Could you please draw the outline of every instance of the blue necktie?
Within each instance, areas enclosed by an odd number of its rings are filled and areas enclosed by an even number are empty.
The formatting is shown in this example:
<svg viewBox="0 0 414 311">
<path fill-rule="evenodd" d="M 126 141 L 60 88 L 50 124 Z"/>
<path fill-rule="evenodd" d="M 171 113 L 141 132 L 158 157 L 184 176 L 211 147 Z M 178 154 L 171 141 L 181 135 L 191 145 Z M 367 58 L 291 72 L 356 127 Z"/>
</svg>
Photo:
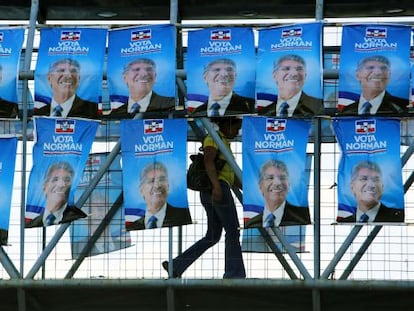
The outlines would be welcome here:
<svg viewBox="0 0 414 311">
<path fill-rule="evenodd" d="M 135 115 L 138 111 L 139 113 L 140 108 L 141 108 L 140 104 L 136 103 L 134 103 L 131 108 L 129 112 L 131 115 Z"/>
<path fill-rule="evenodd" d="M 372 106 L 372 104 L 371 103 L 367 101 L 368 102 L 366 102 L 363 104 L 361 114 L 370 114 L 370 110 Z"/>
<path fill-rule="evenodd" d="M 364 214 L 361 215 L 359 221 L 357 222 L 363 223 L 367 223 L 369 218 L 369 217 L 368 215 L 364 213 Z"/>
<path fill-rule="evenodd" d="M 58 105 L 53 109 L 52 116 L 58 117 L 61 117 L 62 115 L 63 108 L 59 105 Z"/>
<path fill-rule="evenodd" d="M 48 226 L 53 225 L 55 220 L 56 220 L 56 218 L 53 214 L 49 214 L 46 218 L 46 226 Z"/>
<path fill-rule="evenodd" d="M 288 110 L 289 106 L 287 102 L 284 102 L 280 105 L 279 110 L 278 116 L 281 117 L 288 117 Z"/>
<path fill-rule="evenodd" d="M 150 229 L 157 228 L 157 218 L 155 216 L 151 216 L 149 219 L 148 224 L 148 228 Z"/>
<path fill-rule="evenodd" d="M 221 106 L 217 102 L 213 104 L 210 109 L 211 110 L 210 117 L 215 117 L 219 116 L 219 110 Z"/>
<path fill-rule="evenodd" d="M 275 225 L 275 217 L 272 213 L 270 214 L 266 217 L 265 224 L 265 226 L 266 228 L 270 227 L 274 227 Z"/>
</svg>

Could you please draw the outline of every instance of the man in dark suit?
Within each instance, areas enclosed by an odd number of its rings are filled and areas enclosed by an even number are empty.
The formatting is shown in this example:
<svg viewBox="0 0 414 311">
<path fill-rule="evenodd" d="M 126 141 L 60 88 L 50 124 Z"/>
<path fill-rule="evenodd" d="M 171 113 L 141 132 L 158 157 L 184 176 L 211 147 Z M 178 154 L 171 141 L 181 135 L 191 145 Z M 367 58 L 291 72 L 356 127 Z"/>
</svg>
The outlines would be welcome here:
<svg viewBox="0 0 414 311">
<path fill-rule="evenodd" d="M 98 104 L 93 102 L 82 99 L 78 96 L 76 94 L 80 81 L 80 63 L 73 59 L 65 58 L 52 63 L 49 69 L 48 76 L 48 81 L 52 89 L 52 99 L 50 104 L 46 104 L 42 106 L 35 106 L 34 115 L 63 117 L 78 117 L 94 119 L 98 119 Z"/>
<path fill-rule="evenodd" d="M 76 207 L 68 205 L 68 198 L 74 175 L 73 167 L 67 162 L 62 161 L 60 162 L 55 162 L 48 167 L 43 183 L 43 188 L 46 198 L 46 205 L 42 213 L 38 216 L 31 220 L 26 221 L 25 226 L 26 228 L 33 227 L 46 226 L 68 222 L 80 218 L 86 217 L 86 214 Z"/>
<path fill-rule="evenodd" d="M 195 116 L 204 116 L 215 117 L 227 115 L 233 115 L 249 113 L 253 113 L 255 103 L 254 99 L 238 95 L 233 90 L 235 83 L 237 74 L 236 63 L 231 59 L 224 58 L 222 59 L 215 59 L 206 65 L 203 72 L 203 78 L 209 89 L 209 97 L 207 101 L 193 110 L 189 110 L 190 115 Z"/>
<path fill-rule="evenodd" d="M 258 107 L 258 114 L 261 115 L 284 117 L 298 116 L 309 117 L 319 114 L 323 114 L 324 110 L 322 99 L 311 96 L 302 91 L 307 76 L 305 60 L 301 56 L 293 54 L 289 54 L 281 57 L 273 63 L 273 77 L 276 83 L 278 90 L 278 94 L 275 101 L 264 107 Z"/>
<path fill-rule="evenodd" d="M 0 97 L 0 118 L 16 118 L 18 114 L 18 107 L 17 103 L 12 102 Z M 2 82 L 3 76 L 3 68 L 1 64 L 0 65 L 0 83 Z"/>
<path fill-rule="evenodd" d="M 175 98 L 160 95 L 153 91 L 153 87 L 156 80 L 156 64 L 152 59 L 144 58 L 139 58 L 127 63 L 124 67 L 123 74 L 123 78 L 129 90 L 129 97 L 125 98 L 125 102 L 111 111 L 110 117 L 131 118 L 138 112 L 158 112 L 173 111 L 175 108 Z"/>
<path fill-rule="evenodd" d="M 338 112 L 338 115 L 358 115 L 395 114 L 408 113 L 408 108 L 407 107 L 409 103 L 407 99 L 400 98 L 392 95 L 386 91 L 386 87 L 389 81 L 391 74 L 389 59 L 381 55 L 375 55 L 364 58 L 360 60 L 357 67 L 356 76 L 361 85 L 361 94 L 359 100 L 344 107 Z"/>
<path fill-rule="evenodd" d="M 176 226 L 188 224 L 192 222 L 188 207 L 184 208 L 175 207 L 166 202 L 169 192 L 169 185 L 167 168 L 161 162 L 151 162 L 142 169 L 140 176 L 140 191 L 146 203 L 146 211 L 144 216 L 133 222 L 126 225 L 126 230 L 137 230 Z"/>
<path fill-rule="evenodd" d="M 400 222 L 404 222 L 404 209 L 394 208 L 390 208 L 386 206 L 380 201 L 383 191 L 382 173 L 380 168 L 377 163 L 364 160 L 357 163 L 353 168 L 351 175 L 351 190 L 357 201 L 357 207 L 355 212 L 353 215 L 343 218 L 337 218 L 337 222 Z"/>
<path fill-rule="evenodd" d="M 245 228 L 262 227 L 268 227 L 305 224 L 310 224 L 310 216 L 308 207 L 302 207 L 293 205 L 286 200 L 286 197 L 290 187 L 288 170 L 286 164 L 279 160 L 269 159 L 261 166 L 259 174 L 259 188 L 264 198 L 265 204 L 263 211 L 245 222 Z"/>
</svg>

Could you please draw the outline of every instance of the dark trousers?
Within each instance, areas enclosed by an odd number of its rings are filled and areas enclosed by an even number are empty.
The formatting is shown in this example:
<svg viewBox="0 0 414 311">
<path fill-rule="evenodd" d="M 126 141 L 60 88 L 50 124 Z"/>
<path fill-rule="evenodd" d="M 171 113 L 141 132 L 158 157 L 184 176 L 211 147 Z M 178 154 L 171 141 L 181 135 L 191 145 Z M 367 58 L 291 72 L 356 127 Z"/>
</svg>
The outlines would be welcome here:
<svg viewBox="0 0 414 311">
<path fill-rule="evenodd" d="M 220 181 L 223 196 L 221 202 L 212 204 L 211 194 L 202 192 L 200 194 L 201 202 L 206 211 L 207 217 L 207 223 L 208 227 L 205 236 L 194 244 L 180 255 L 173 260 L 173 267 L 174 273 L 180 275 L 196 260 L 208 249 L 217 243 L 220 239 L 224 227 L 225 233 L 225 272 L 223 278 L 245 278 L 246 274 L 243 261 L 240 243 L 239 239 L 240 235 L 238 217 L 236 207 L 229 187 L 226 182 Z"/>
</svg>

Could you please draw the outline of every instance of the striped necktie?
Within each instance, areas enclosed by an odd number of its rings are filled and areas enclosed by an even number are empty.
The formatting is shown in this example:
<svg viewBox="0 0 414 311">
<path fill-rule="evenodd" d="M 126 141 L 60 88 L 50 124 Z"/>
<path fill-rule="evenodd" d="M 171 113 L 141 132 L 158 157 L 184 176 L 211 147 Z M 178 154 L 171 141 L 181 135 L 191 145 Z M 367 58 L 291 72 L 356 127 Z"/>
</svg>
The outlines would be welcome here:
<svg viewBox="0 0 414 311">
<path fill-rule="evenodd" d="M 282 102 L 284 103 L 281 103 L 278 114 L 279 117 L 288 117 L 288 112 L 289 104 L 286 102 Z"/>
<path fill-rule="evenodd" d="M 363 104 L 361 114 L 370 114 L 370 111 L 372 107 L 372 104 L 371 103 L 367 101 L 368 102 L 366 102 Z"/>
<path fill-rule="evenodd" d="M 360 218 L 358 222 L 363 223 L 367 223 L 369 219 L 369 216 L 368 215 L 364 213 L 364 214 L 361 215 Z"/>
<path fill-rule="evenodd" d="M 138 111 L 139 112 L 141 107 L 140 104 L 136 103 L 134 103 L 131 108 L 129 112 L 131 115 L 135 115 Z"/>
<path fill-rule="evenodd" d="M 219 110 L 221 106 L 217 102 L 213 104 L 210 109 L 211 113 L 210 111 L 210 117 L 216 117 L 220 116 L 219 111 Z"/>
<path fill-rule="evenodd" d="M 49 214 L 46 218 L 46 226 L 48 226 L 53 225 L 55 220 L 56 220 L 56 218 L 53 214 Z"/>
<path fill-rule="evenodd" d="M 275 225 L 275 218 L 276 218 L 273 213 L 269 214 L 266 218 L 265 222 L 265 226 L 266 228 L 270 227 L 274 227 Z"/>
<path fill-rule="evenodd" d="M 157 220 L 158 220 L 155 216 L 151 216 L 149 219 L 148 224 L 148 228 L 150 229 L 157 228 Z"/>
<path fill-rule="evenodd" d="M 61 117 L 62 115 L 63 108 L 59 105 L 58 105 L 53 109 L 52 116 L 58 117 Z"/>
</svg>

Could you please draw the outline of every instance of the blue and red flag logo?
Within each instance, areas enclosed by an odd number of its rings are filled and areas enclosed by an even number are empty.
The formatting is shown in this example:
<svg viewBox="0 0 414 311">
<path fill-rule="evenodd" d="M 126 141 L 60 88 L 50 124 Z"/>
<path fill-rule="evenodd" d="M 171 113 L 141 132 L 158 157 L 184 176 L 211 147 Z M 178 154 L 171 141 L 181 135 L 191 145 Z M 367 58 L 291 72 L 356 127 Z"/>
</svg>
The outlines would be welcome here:
<svg viewBox="0 0 414 311">
<path fill-rule="evenodd" d="M 60 40 L 63 41 L 80 41 L 81 31 L 61 31 L 61 35 Z"/>
<path fill-rule="evenodd" d="M 55 133 L 58 134 L 73 134 L 75 131 L 75 120 L 65 119 L 56 119 L 55 122 Z"/>
<path fill-rule="evenodd" d="M 212 30 L 210 35 L 210 39 L 213 40 L 231 40 L 231 30 L 227 29 L 228 30 Z"/>
<path fill-rule="evenodd" d="M 297 27 L 293 28 L 287 29 L 282 30 L 282 35 L 281 33 L 282 38 L 293 37 L 298 37 L 302 36 L 302 27 Z"/>
<path fill-rule="evenodd" d="M 164 128 L 164 120 L 160 119 L 155 119 L 157 120 L 144 120 L 144 133 L 147 134 L 155 134 L 162 133 Z"/>
<path fill-rule="evenodd" d="M 378 27 L 367 27 L 366 30 L 365 37 L 370 38 L 386 38 L 387 36 L 387 30 L 386 28 Z"/>
<path fill-rule="evenodd" d="M 141 29 L 139 30 L 131 31 L 131 41 L 146 40 L 151 39 L 151 29 Z"/>
<path fill-rule="evenodd" d="M 376 132 L 376 123 L 374 119 L 370 119 L 372 120 L 359 120 L 355 121 L 355 133 L 360 134 L 371 134 Z"/>
<path fill-rule="evenodd" d="M 266 121 L 266 131 L 269 132 L 278 132 L 285 131 L 286 127 L 286 124 L 287 120 L 285 119 L 279 119 L 271 118 L 267 118 Z"/>
</svg>

